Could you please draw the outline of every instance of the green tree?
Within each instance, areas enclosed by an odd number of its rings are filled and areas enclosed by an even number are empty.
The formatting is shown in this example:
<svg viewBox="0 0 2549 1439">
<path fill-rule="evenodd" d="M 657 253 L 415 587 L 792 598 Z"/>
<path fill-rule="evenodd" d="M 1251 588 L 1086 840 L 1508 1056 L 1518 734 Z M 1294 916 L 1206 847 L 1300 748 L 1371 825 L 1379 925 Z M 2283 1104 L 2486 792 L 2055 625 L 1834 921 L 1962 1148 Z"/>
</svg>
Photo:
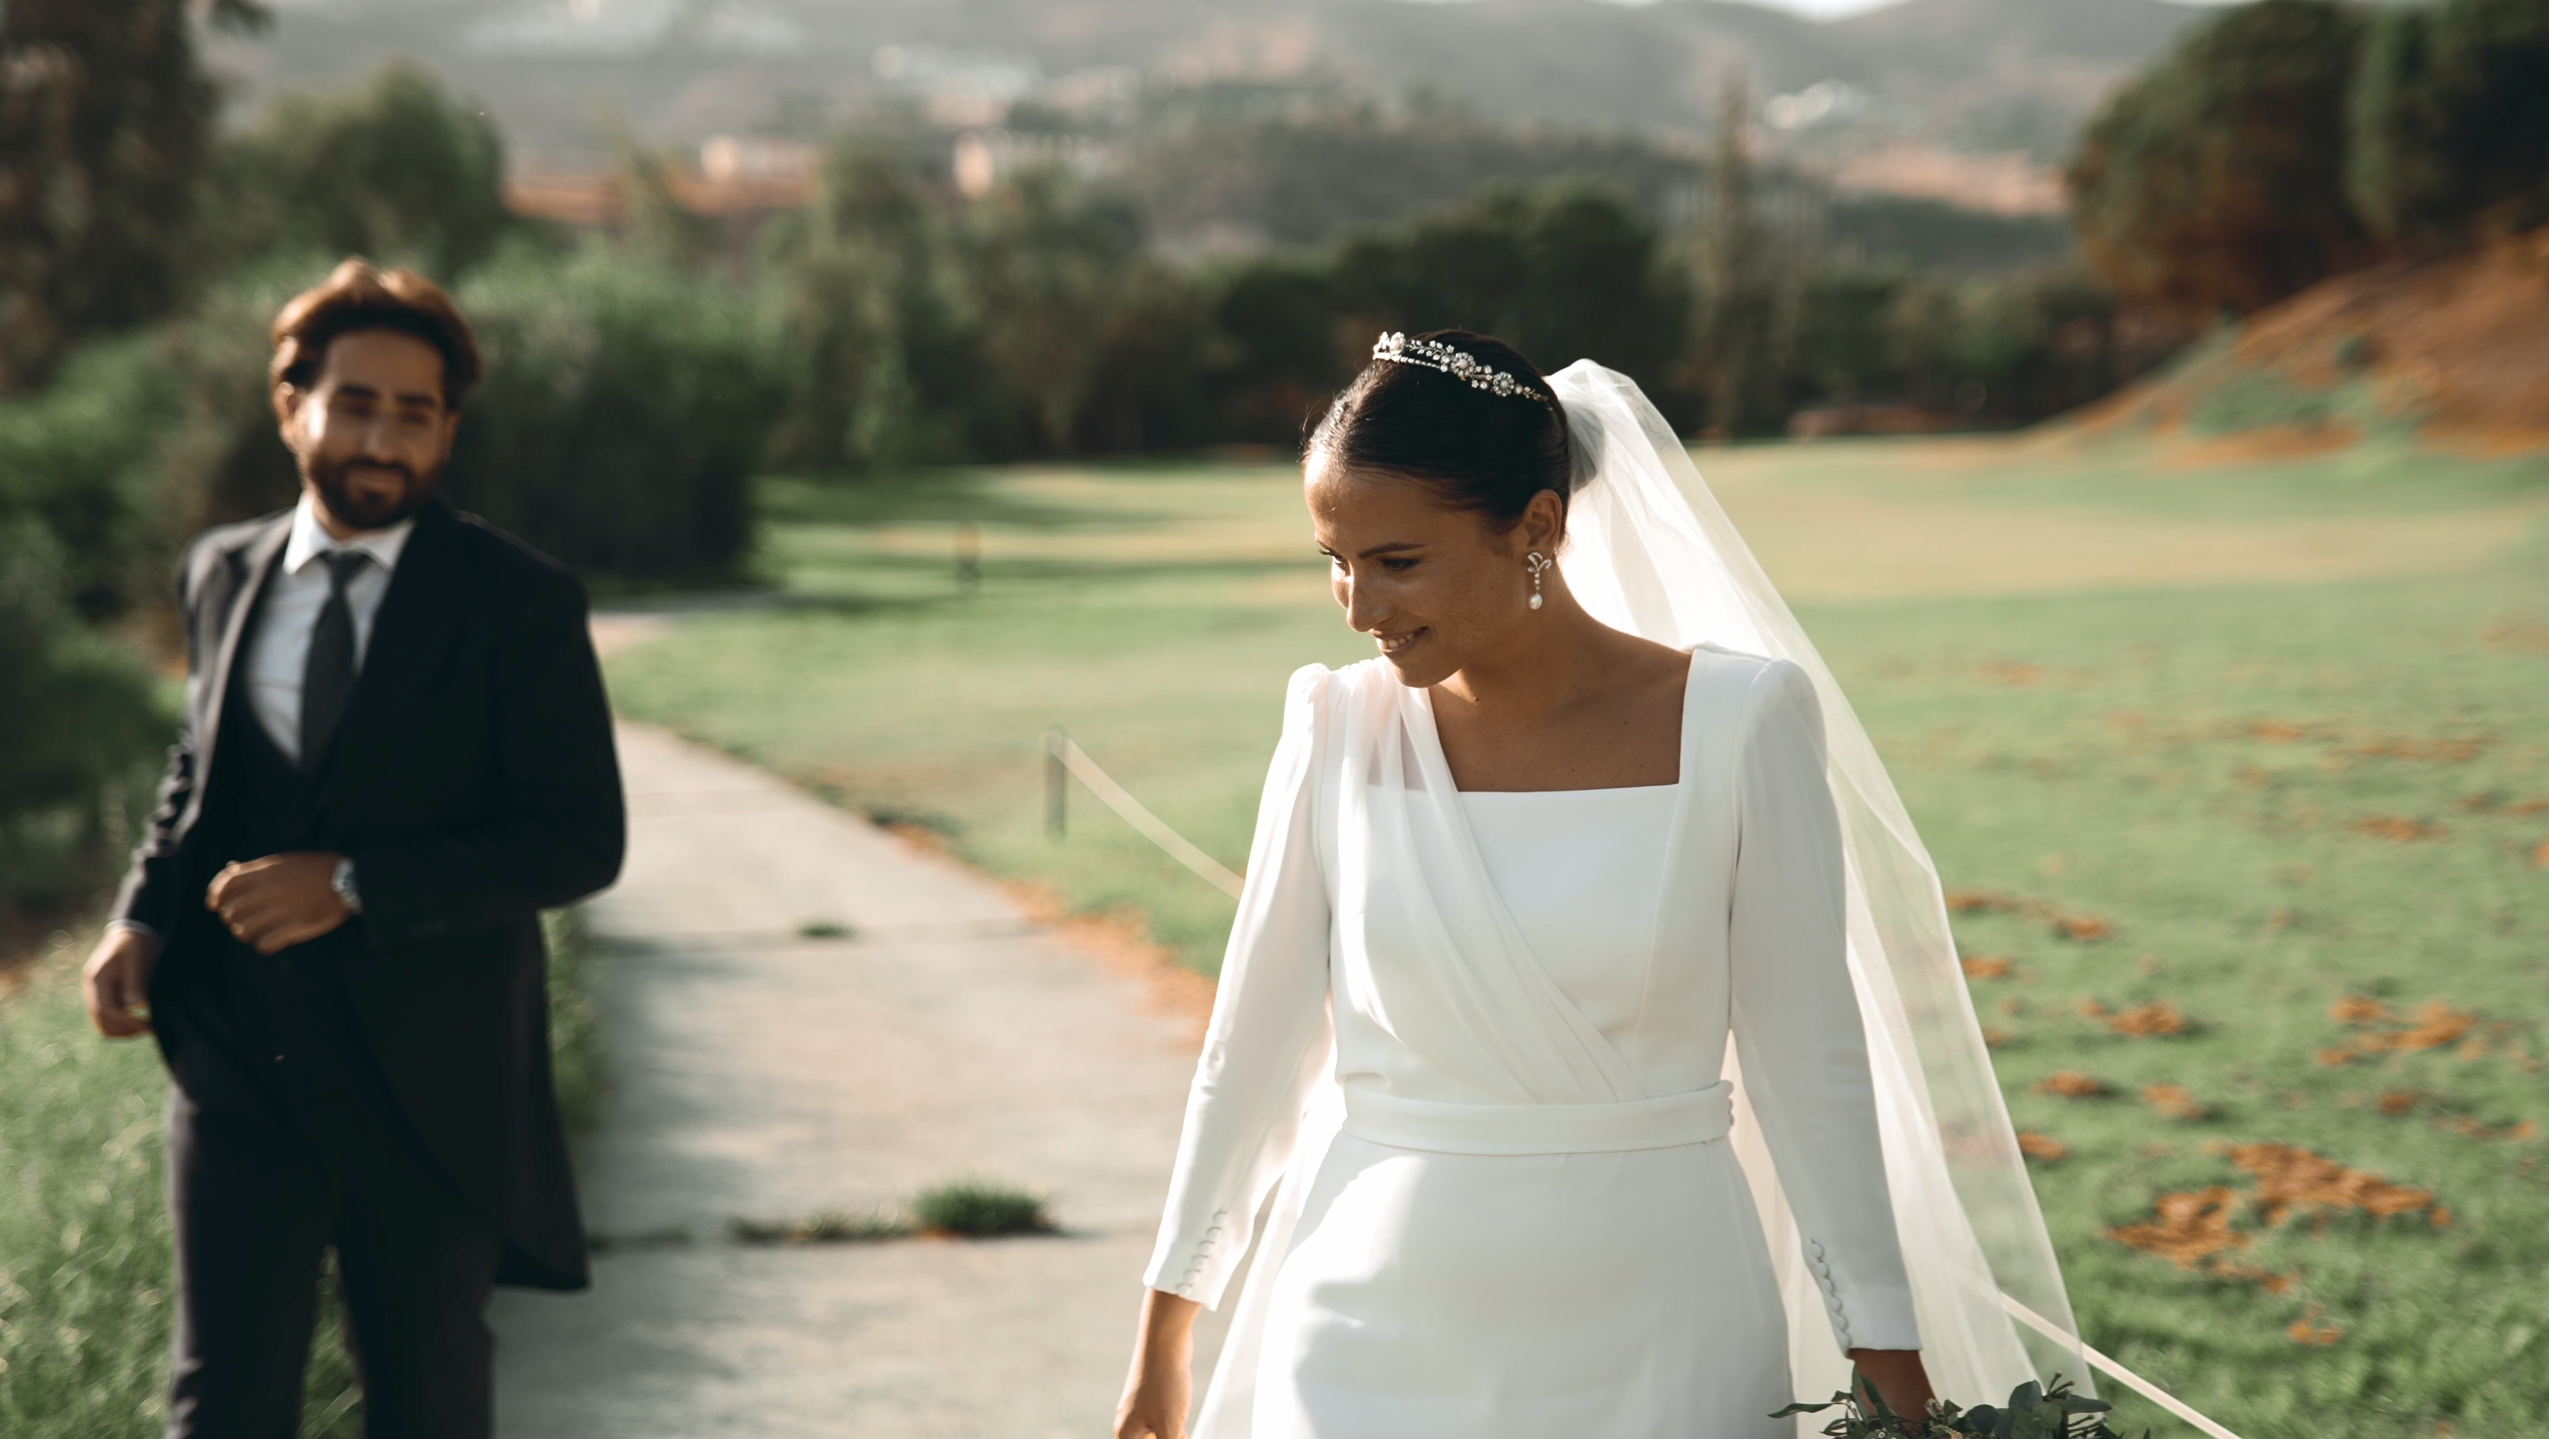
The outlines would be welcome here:
<svg viewBox="0 0 2549 1439">
<path fill-rule="evenodd" d="M 1133 211 L 1074 184 L 1067 171 L 1049 167 L 1030 170 L 999 186 L 969 213 L 960 246 L 964 290 L 975 317 L 984 381 L 1015 398 L 1036 449 L 1050 454 L 1073 450 L 1118 311 L 1145 277 L 1142 229 Z"/>
<path fill-rule="evenodd" d="M 2275 302 L 2357 261 L 2367 240 L 2346 194 L 2345 105 L 2364 29 L 2361 13 L 2338 0 L 2258 0 L 2197 25 L 2166 58 L 2121 90 L 2092 121 L 2069 172 L 2075 228 L 2088 263 L 2122 296 L 2197 314 L 2250 311 Z"/>
<path fill-rule="evenodd" d="M 1669 406 L 1688 398 L 1679 381 L 1691 313 L 1687 277 L 1666 261 L 1654 229 L 1609 188 L 1596 184 L 1564 184 L 1536 190 L 1497 188 L 1452 211 L 1349 241 L 1333 261 L 1334 284 L 1350 331 L 1365 349 L 1379 329 L 1414 331 L 1455 326 L 1496 334 L 1549 370 L 1584 357 L 1631 374 Z"/>
<path fill-rule="evenodd" d="M 618 244 L 642 263 L 694 275 L 705 272 L 716 257 L 719 241 L 716 224 L 710 217 L 695 213 L 681 201 L 677 188 L 677 158 L 624 139 L 619 147 L 617 171 L 623 209 Z"/>
<path fill-rule="evenodd" d="M 1298 443 L 1305 417 L 1352 379 L 1375 337 L 1347 324 L 1335 274 L 1324 256 L 1274 255 L 1238 263 L 1214 278 L 1211 324 L 1220 341 L 1208 361 L 1210 382 L 1218 398 L 1223 438 L 1273 444 Z"/>
<path fill-rule="evenodd" d="M 358 90 L 285 96 L 270 106 L 251 130 L 222 146 L 205 220 L 214 247 L 233 263 L 260 254 L 364 255 L 408 262 L 448 282 L 491 255 L 515 223 L 503 203 L 503 142 L 485 113 L 448 95 L 430 74 L 411 64 L 385 66 Z"/>
<path fill-rule="evenodd" d="M 185 0 L 11 0 L 0 8 L 0 393 L 38 384 L 71 346 L 86 336 L 151 320 L 178 302 L 187 281 L 190 208 L 215 113 L 215 91 L 198 64 Z M 213 0 L 215 23 L 244 27 L 262 23 L 266 12 L 252 0 Z"/>
<path fill-rule="evenodd" d="M 2527 225 L 2549 216 L 2549 0 L 2447 0 L 2429 8 L 2387 10 L 2374 17 L 2349 104 L 2348 196 L 2373 232 L 2385 240 L 2450 238 L 2472 220 Z"/>
<path fill-rule="evenodd" d="M 1739 76 L 1729 81 L 1721 98 L 1719 130 L 1711 155 L 1708 198 L 1698 237 L 1699 299 L 1698 352 L 1709 400 L 1709 424 L 1718 433 L 1732 435 L 1743 429 L 1756 410 L 1755 398 L 1774 363 L 1775 292 L 1770 273 L 1770 238 L 1759 216 L 1746 137 L 1750 124 L 1750 103 L 1745 82 Z"/>
<path fill-rule="evenodd" d="M 795 386 L 774 450 L 782 461 L 828 468 L 875 469 L 915 459 L 956 457 L 962 445 L 950 418 L 963 411 L 971 348 L 950 302 L 944 256 L 950 226 L 936 197 L 905 157 L 881 145 L 851 137 L 827 151 L 815 203 L 765 256 Z"/>
</svg>

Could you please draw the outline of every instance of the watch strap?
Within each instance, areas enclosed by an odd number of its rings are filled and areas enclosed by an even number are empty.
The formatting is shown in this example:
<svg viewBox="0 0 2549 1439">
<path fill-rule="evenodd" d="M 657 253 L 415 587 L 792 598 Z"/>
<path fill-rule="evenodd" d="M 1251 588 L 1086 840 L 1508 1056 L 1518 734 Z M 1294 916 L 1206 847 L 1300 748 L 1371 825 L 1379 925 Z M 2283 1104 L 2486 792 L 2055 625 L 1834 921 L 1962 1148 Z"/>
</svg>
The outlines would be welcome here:
<svg viewBox="0 0 2549 1439">
<path fill-rule="evenodd" d="M 331 888 L 343 904 L 350 916 L 362 914 L 362 903 L 356 883 L 354 862 L 349 858 L 340 858 L 331 877 Z"/>
</svg>

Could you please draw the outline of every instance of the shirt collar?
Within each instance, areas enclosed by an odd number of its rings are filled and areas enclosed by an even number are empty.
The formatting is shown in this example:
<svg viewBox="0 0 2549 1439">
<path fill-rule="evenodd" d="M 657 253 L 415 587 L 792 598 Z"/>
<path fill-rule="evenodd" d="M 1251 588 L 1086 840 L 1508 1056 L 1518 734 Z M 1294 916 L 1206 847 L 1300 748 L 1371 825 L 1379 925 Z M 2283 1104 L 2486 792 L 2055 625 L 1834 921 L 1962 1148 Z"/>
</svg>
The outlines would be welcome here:
<svg viewBox="0 0 2549 1439">
<path fill-rule="evenodd" d="M 384 575 L 392 573 L 415 524 L 412 516 L 384 529 L 358 532 L 341 542 L 330 535 L 318 517 L 315 502 L 305 490 L 296 508 L 283 561 L 284 572 L 295 574 L 322 555 L 340 548 L 360 550 L 371 556 Z"/>
</svg>

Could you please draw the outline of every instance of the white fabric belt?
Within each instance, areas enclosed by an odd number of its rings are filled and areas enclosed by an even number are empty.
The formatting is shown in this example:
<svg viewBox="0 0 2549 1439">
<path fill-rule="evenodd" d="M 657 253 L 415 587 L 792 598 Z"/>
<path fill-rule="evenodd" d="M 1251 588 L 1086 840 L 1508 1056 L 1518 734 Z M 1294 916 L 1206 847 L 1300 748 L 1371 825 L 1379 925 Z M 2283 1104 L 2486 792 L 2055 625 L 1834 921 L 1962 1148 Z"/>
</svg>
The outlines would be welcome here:
<svg viewBox="0 0 2549 1439">
<path fill-rule="evenodd" d="M 1345 1103 L 1344 1132 L 1372 1142 L 1410 1150 L 1475 1155 L 1517 1155 L 1614 1152 L 1677 1147 L 1723 1140 L 1731 1127 L 1732 1085 L 1723 1080 L 1706 1088 L 1640 1100 L 1598 1104 L 1475 1105 L 1416 1100 L 1352 1084 L 1342 1086 Z"/>
</svg>

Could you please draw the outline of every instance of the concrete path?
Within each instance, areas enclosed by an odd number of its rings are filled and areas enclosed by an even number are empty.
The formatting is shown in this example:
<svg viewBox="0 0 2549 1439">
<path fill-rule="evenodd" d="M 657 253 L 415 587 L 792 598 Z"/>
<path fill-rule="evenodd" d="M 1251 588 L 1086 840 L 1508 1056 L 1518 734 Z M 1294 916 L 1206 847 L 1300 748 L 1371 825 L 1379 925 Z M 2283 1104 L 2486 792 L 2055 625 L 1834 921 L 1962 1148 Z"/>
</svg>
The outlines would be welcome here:
<svg viewBox="0 0 2549 1439">
<path fill-rule="evenodd" d="M 615 1243 L 597 1257 L 594 1289 L 576 1297 L 503 1292 L 496 1306 L 500 1433 L 505 1439 L 975 1436 L 1020 1439 L 1107 1433 L 1193 1059 L 1193 1023 L 1151 1004 L 1143 982 L 1038 929 L 997 886 L 743 765 L 645 726 L 620 730 L 633 827 L 623 880 L 587 909 L 600 949 L 608 1086 L 603 1118 L 578 1155 L 588 1219 Z M 1062 1237 L 758 1248 L 731 1240 L 729 1223 L 883 1205 L 965 1175 L 1047 1193 Z M 806 938 L 807 926 L 841 926 L 846 938 Z"/>
</svg>

